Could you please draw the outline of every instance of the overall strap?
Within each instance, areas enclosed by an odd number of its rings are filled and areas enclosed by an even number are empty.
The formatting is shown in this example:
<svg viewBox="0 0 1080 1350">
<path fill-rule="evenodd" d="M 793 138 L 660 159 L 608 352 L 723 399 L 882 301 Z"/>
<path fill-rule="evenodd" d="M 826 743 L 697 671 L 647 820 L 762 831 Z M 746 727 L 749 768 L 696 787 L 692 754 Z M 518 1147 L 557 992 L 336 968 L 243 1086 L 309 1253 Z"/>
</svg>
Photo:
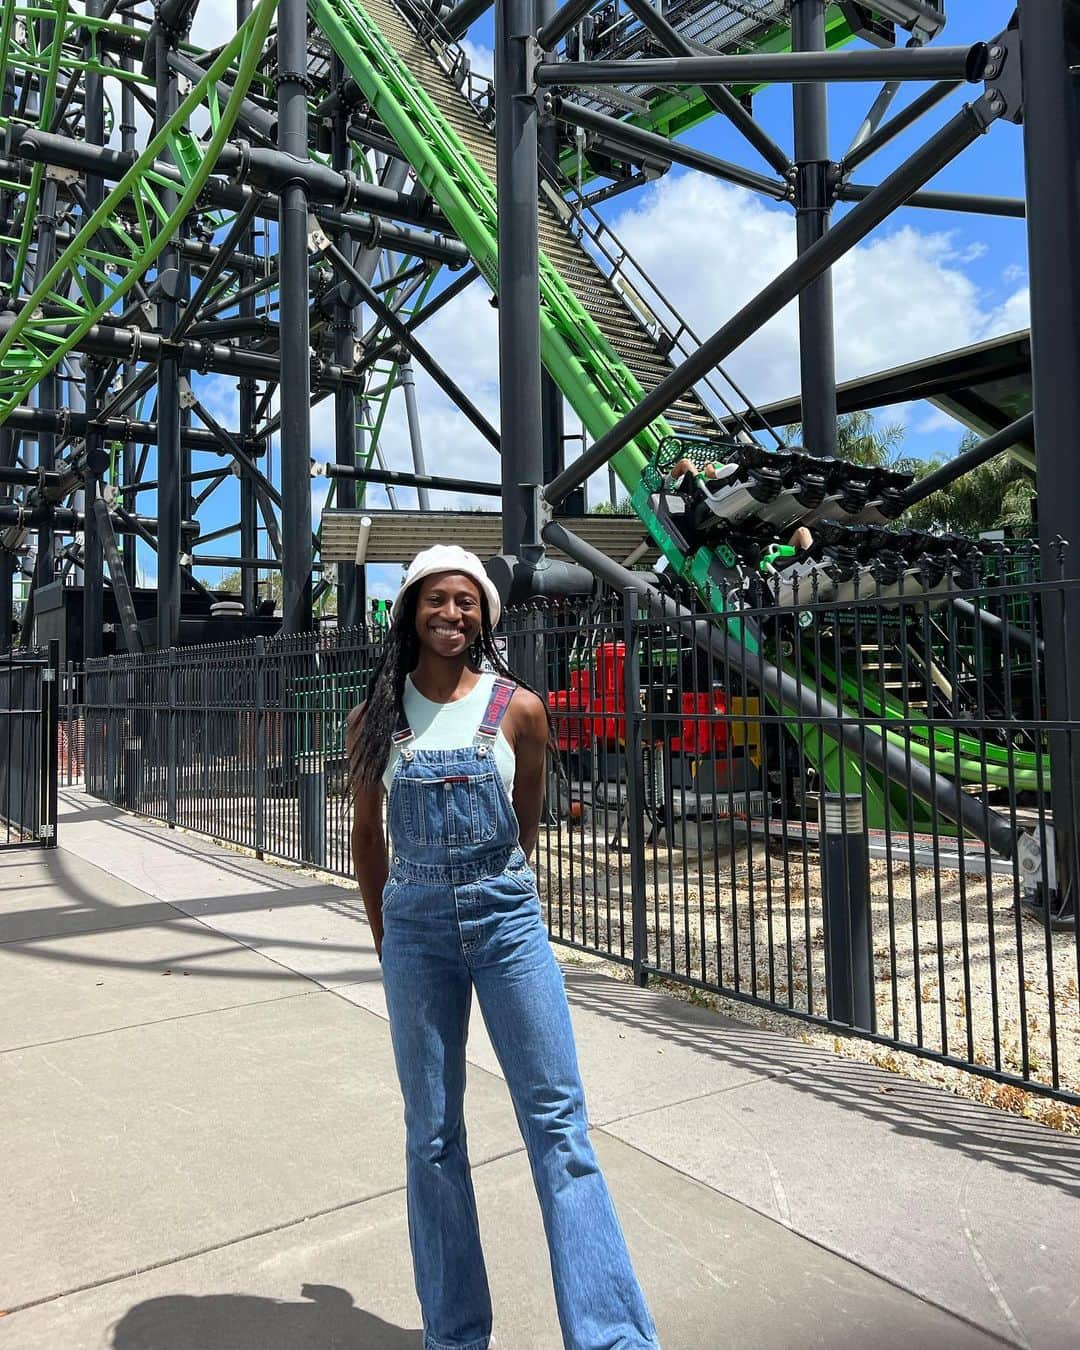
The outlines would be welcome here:
<svg viewBox="0 0 1080 1350">
<path fill-rule="evenodd" d="M 409 744 L 415 738 L 415 734 L 406 719 L 403 708 L 399 714 L 396 728 L 391 739 L 392 748 L 404 753 L 406 758 L 411 758 L 411 752 L 406 749 Z"/>
<path fill-rule="evenodd" d="M 498 676 L 494 682 L 485 712 L 476 733 L 474 744 L 479 747 L 493 743 L 518 686 L 512 681 Z"/>
</svg>

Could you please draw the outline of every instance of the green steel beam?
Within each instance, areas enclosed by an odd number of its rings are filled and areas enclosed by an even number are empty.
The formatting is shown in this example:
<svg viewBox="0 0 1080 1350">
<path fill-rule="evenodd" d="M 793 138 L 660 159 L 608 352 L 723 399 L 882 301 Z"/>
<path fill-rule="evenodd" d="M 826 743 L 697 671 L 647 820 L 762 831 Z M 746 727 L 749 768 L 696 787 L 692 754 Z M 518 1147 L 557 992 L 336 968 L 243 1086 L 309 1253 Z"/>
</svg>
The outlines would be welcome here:
<svg viewBox="0 0 1080 1350">
<path fill-rule="evenodd" d="M 22 304 L 0 343 L 0 424 L 22 403 L 44 374 L 53 369 L 97 321 L 114 308 L 153 264 L 193 208 L 234 123 L 265 46 L 277 0 L 262 0 L 182 101 L 175 115 L 150 141 L 140 156 L 80 228 L 78 233 Z M 171 211 L 164 203 L 176 185 L 155 172 L 152 164 L 166 151 L 181 170 L 186 184 Z M 207 141 L 196 143 L 186 125 L 196 109 L 206 104 L 210 112 L 211 134 Z M 230 97 L 223 105 L 216 86 L 227 75 L 232 77 Z M 102 299 L 93 301 L 90 279 L 101 281 Z"/>
<path fill-rule="evenodd" d="M 659 92 L 648 111 L 634 114 L 625 119 L 628 124 L 672 138 L 679 136 L 717 113 L 698 87 L 682 90 L 664 90 Z M 827 13 L 826 26 L 826 43 L 829 51 L 853 41 L 853 34 L 847 21 L 837 5 L 831 5 Z M 791 51 L 790 24 L 777 22 L 751 49 L 756 52 L 772 53 Z M 577 151 L 571 146 L 561 155 L 560 166 L 568 178 L 577 181 Z M 765 86 L 734 86 L 730 92 L 740 98 L 759 92 Z M 583 162 L 581 183 L 589 181 L 595 176 L 587 164 Z"/>
</svg>

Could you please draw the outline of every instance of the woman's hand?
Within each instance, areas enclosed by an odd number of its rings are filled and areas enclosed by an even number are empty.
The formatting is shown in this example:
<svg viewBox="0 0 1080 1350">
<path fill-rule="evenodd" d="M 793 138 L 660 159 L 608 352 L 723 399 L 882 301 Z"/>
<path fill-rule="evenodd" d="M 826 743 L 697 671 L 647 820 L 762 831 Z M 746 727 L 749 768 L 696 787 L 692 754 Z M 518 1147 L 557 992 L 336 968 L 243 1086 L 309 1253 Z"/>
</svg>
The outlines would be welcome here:
<svg viewBox="0 0 1080 1350">
<path fill-rule="evenodd" d="M 547 710 L 539 697 L 530 691 L 520 688 L 514 694 L 507 716 L 509 739 L 515 754 L 516 765 L 513 792 L 513 804 L 519 827 L 520 844 L 527 857 L 531 855 L 536 843 L 544 795 L 548 734 Z"/>
</svg>

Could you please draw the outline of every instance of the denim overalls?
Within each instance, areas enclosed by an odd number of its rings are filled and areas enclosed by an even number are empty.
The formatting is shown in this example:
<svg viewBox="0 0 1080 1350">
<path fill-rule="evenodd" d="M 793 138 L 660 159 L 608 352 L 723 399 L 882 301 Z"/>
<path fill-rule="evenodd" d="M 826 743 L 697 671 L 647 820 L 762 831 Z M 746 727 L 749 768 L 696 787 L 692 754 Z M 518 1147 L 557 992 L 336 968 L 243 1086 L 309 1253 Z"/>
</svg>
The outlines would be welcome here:
<svg viewBox="0 0 1080 1350">
<path fill-rule="evenodd" d="M 393 860 L 383 898 L 384 934 L 382 964 L 395 1060 L 405 1104 L 408 1218 L 416 1284 L 423 1314 L 425 1350 L 487 1350 L 491 1329 L 491 1306 L 470 1173 L 462 1108 L 466 1073 L 465 1047 L 473 986 L 509 1088 L 529 1157 L 546 1232 L 560 1323 L 566 1350 L 656 1350 L 656 1333 L 633 1272 L 622 1232 L 588 1134 L 584 1100 L 563 981 L 542 921 L 535 878 L 519 845 L 517 820 L 494 760 L 494 740 L 516 686 L 497 679 L 474 743 L 459 750 L 413 750 L 411 729 L 403 723 L 393 739 L 402 752 L 392 781 L 388 811 Z"/>
</svg>

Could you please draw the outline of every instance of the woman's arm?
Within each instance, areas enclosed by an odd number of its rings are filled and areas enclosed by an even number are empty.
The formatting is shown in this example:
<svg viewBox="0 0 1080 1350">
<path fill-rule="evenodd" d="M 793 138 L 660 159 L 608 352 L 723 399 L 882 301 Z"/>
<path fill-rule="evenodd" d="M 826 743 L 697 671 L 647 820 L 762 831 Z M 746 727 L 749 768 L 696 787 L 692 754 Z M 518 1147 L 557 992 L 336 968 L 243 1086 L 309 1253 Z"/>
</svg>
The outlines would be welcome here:
<svg viewBox="0 0 1080 1350">
<path fill-rule="evenodd" d="M 531 855 L 537 840 L 544 795 L 548 729 L 546 710 L 541 700 L 528 690 L 520 689 L 514 695 L 511 707 L 513 739 L 512 743 L 516 761 L 513 796 L 513 805 L 518 821 L 521 846 L 527 857 Z"/>
<path fill-rule="evenodd" d="M 354 871 L 372 932 L 377 954 L 381 960 L 383 933 L 382 910 L 382 895 L 388 875 L 388 861 L 383 823 L 384 786 L 380 782 L 372 786 L 354 786 L 351 848 Z M 363 704 L 349 714 L 346 735 L 347 760 L 350 767 L 355 761 L 358 737 L 363 716 Z"/>
</svg>

